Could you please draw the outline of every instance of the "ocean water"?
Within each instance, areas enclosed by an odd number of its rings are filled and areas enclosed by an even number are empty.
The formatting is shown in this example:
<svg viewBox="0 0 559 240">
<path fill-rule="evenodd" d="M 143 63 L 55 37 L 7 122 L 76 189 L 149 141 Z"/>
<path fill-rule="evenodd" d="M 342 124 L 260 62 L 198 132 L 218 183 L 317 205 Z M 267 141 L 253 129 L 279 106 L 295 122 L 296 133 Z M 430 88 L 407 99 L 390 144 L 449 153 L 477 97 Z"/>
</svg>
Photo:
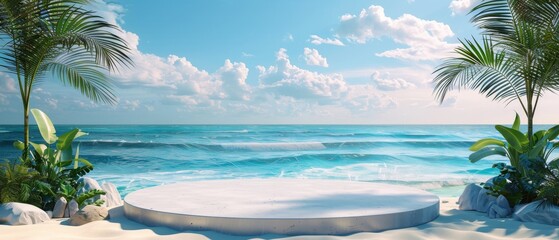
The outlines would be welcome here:
<svg viewBox="0 0 559 240">
<path fill-rule="evenodd" d="M 214 179 L 249 178 L 309 178 L 380 182 L 407 185 L 424 189 L 443 196 L 458 196 L 465 184 L 482 182 L 497 174 L 497 170 L 491 168 L 493 163 L 507 160 L 503 158 L 494 158 L 473 164 L 467 160 L 470 153 L 469 146 L 479 139 L 487 137 L 500 137 L 492 125 L 401 125 L 397 126 L 335 125 L 144 125 L 86 125 L 78 126 L 62 125 L 56 127 L 59 134 L 77 127 L 90 134 L 79 139 L 81 156 L 94 164 L 95 168 L 89 175 L 101 182 L 109 181 L 115 184 L 124 195 L 132 191 L 147 187 L 183 181 L 194 181 Z M 20 153 L 12 147 L 12 141 L 22 138 L 22 126 L 0 125 L 0 159 L 16 158 Z M 43 142 L 37 130 L 34 126 L 31 134 L 33 142 Z"/>
</svg>

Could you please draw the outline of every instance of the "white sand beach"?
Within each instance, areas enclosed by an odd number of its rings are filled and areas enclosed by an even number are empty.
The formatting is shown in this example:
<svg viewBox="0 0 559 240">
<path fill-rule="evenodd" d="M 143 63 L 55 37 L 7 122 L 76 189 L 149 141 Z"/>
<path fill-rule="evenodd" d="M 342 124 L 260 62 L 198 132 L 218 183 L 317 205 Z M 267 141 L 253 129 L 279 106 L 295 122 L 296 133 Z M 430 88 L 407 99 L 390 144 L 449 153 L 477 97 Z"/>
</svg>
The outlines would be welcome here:
<svg viewBox="0 0 559 240">
<path fill-rule="evenodd" d="M 442 239 L 451 239 L 455 240 L 464 239 L 488 240 L 493 239 L 559 239 L 559 228 L 555 226 L 533 223 L 518 222 L 512 219 L 490 219 L 482 213 L 457 210 L 456 198 L 442 198 L 440 216 L 432 222 L 414 227 L 387 231 L 376 233 L 358 233 L 346 236 L 282 236 L 274 235 L 252 236 L 232 236 L 214 232 L 178 232 L 168 228 L 156 227 L 149 227 L 129 220 L 123 216 L 122 206 L 110 210 L 111 217 L 110 221 L 97 221 L 78 227 L 65 225 L 65 220 L 54 220 L 41 224 L 21 226 L 12 226 L 0 225 L 0 235 L 2 240 L 45 239 L 60 240 L 64 239 L 73 240 L 98 239 L 177 239 L 423 239 L 427 240 Z"/>
</svg>

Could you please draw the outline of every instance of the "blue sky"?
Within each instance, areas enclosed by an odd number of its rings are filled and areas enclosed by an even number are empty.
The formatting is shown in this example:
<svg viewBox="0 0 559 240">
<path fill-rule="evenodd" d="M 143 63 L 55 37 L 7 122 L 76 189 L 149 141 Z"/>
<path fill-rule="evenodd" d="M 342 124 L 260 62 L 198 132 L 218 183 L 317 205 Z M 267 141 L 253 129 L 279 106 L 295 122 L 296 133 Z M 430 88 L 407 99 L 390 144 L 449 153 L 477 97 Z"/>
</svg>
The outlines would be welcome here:
<svg viewBox="0 0 559 240">
<path fill-rule="evenodd" d="M 418 124 L 509 123 L 519 109 L 516 103 L 508 105 L 492 102 L 471 91 L 453 92 L 441 106 L 432 97 L 432 71 L 442 58 L 450 56 L 459 39 L 479 35 L 466 14 L 476 0 L 418 0 L 348 1 L 344 0 L 228 1 L 201 0 L 197 1 L 169 0 L 161 2 L 142 0 L 97 1 L 93 8 L 101 15 L 122 29 L 120 35 L 129 42 L 135 67 L 112 75 L 119 100 L 117 105 L 111 106 L 94 103 L 54 79 L 43 82 L 35 88 L 31 106 L 46 111 L 55 123 L 176 124 L 255 124 L 293 123 L 310 124 Z M 21 123 L 21 106 L 12 76 L 0 72 L 0 123 Z M 555 94 L 545 97 L 536 119 L 540 123 L 554 123 L 552 103 L 559 99 Z"/>
</svg>

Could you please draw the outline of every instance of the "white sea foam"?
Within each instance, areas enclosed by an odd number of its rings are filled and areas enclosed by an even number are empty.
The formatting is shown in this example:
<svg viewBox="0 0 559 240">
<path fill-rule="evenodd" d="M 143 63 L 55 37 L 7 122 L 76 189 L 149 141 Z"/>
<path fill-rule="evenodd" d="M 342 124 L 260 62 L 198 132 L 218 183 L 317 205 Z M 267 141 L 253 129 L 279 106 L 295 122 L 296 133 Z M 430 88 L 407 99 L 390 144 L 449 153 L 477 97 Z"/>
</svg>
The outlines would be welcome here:
<svg viewBox="0 0 559 240">
<path fill-rule="evenodd" d="M 275 143 L 234 143 L 220 144 L 224 149 L 231 150 L 238 150 L 261 151 L 292 151 L 313 150 L 319 150 L 327 148 L 321 143 L 319 142 L 287 142 L 285 143 L 277 142 Z"/>
</svg>

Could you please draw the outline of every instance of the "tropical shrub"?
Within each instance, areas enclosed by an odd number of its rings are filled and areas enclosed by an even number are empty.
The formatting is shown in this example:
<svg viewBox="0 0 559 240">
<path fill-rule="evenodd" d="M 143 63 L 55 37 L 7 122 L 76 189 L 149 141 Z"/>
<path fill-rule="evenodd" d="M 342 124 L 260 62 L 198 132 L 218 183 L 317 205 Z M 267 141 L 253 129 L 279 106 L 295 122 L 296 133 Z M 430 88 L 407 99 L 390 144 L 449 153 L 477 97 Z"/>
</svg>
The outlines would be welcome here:
<svg viewBox="0 0 559 240">
<path fill-rule="evenodd" d="M 75 156 L 73 153 L 72 144 L 74 140 L 87 134 L 78 129 L 74 129 L 65 133 L 60 136 L 56 136 L 56 131 L 49 117 L 43 112 L 37 109 L 32 109 L 31 112 L 37 123 L 41 135 L 46 144 L 30 143 L 33 148 L 29 158 L 23 161 L 26 166 L 35 171 L 41 176 L 41 180 L 48 187 L 42 189 L 42 200 L 44 209 L 53 209 L 57 197 L 64 197 L 69 201 L 76 200 L 81 207 L 86 203 L 102 204 L 102 202 L 89 200 L 105 193 L 104 191 L 98 190 L 92 190 L 85 192 L 78 191 L 84 186 L 78 182 L 78 179 L 93 170 L 93 165 L 85 159 L 79 157 L 79 146 L 77 146 Z M 14 145 L 21 150 L 25 149 L 24 142 L 18 141 Z"/>
<path fill-rule="evenodd" d="M 469 160 L 474 163 L 486 157 L 494 155 L 506 156 L 508 158 L 510 165 L 503 163 L 494 164 L 493 167 L 500 170 L 500 174 L 487 182 L 484 186 L 494 196 L 504 195 L 512 206 L 521 203 L 526 203 L 538 199 L 542 199 L 549 203 L 559 205 L 559 158 L 548 160 L 555 149 L 559 146 L 559 142 L 553 142 L 559 136 L 559 124 L 547 130 L 542 130 L 538 131 L 532 135 L 533 145 L 529 139 L 528 134 L 525 134 L 520 131 L 520 120 L 517 114 L 512 127 L 508 127 L 500 125 L 495 126 L 496 130 L 500 132 L 505 141 L 491 138 L 482 139 L 473 144 L 469 150 L 476 151 L 469 156 Z"/>
<path fill-rule="evenodd" d="M 42 206 L 42 199 L 39 193 L 40 186 L 45 184 L 40 181 L 41 176 L 35 171 L 22 164 L 21 161 L 11 161 L 7 160 L 0 164 L 0 203 L 15 202 L 19 202 L 31 204 L 40 207 Z"/>
</svg>

